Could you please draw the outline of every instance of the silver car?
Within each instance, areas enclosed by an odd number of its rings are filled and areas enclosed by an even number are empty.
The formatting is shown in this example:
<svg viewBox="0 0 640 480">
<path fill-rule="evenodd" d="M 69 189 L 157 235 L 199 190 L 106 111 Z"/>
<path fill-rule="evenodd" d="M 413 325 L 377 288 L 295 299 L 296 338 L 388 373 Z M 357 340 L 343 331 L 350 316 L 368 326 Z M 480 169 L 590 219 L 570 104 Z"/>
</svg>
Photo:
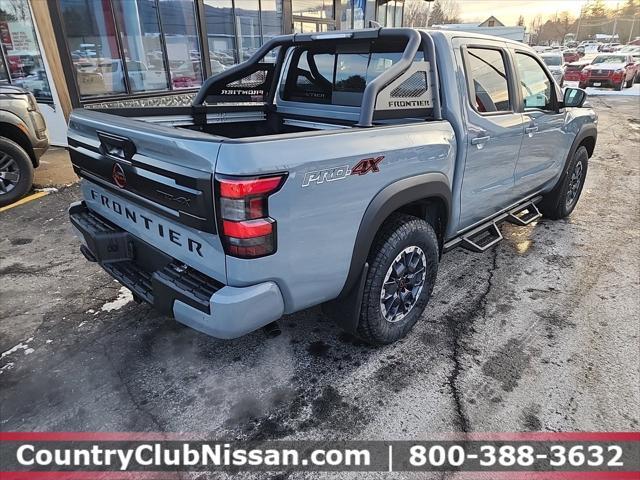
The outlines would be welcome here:
<svg viewBox="0 0 640 480">
<path fill-rule="evenodd" d="M 542 60 L 543 60 L 549 69 L 554 79 L 558 85 L 562 87 L 564 83 L 564 78 L 565 70 L 563 57 L 562 53 L 546 53 L 541 55 Z"/>
<path fill-rule="evenodd" d="M 14 202 L 23 196 L 31 189 L 34 175 L 34 168 L 38 167 L 40 158 L 49 146 L 49 139 L 45 121 L 39 110 L 34 96 L 30 92 L 11 85 L 0 85 L 0 207 L 7 205 Z"/>
</svg>

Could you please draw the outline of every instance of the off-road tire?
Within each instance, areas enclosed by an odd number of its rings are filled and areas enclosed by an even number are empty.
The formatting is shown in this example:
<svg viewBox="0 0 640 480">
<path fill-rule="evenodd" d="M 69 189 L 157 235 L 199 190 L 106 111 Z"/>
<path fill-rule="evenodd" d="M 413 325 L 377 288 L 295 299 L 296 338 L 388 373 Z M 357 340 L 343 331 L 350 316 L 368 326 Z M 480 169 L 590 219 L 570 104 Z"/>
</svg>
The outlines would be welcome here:
<svg viewBox="0 0 640 480">
<path fill-rule="evenodd" d="M 424 220 L 407 214 L 393 214 L 382 226 L 375 239 L 368 258 L 369 269 L 366 277 L 357 333 L 358 337 L 370 344 L 378 346 L 392 343 L 406 336 L 420 317 L 430 298 L 436 280 L 439 257 L 439 243 L 433 227 Z M 415 302 L 402 319 L 392 323 L 384 317 L 381 302 L 382 287 L 387 274 L 399 255 L 407 249 L 417 247 L 423 251 L 426 264 L 424 270 L 425 274 L 421 292 L 416 297 Z"/>
<path fill-rule="evenodd" d="M 32 162 L 26 151 L 18 144 L 4 137 L 0 137 L 0 175 L 3 174 L 1 170 L 4 164 L 12 159 L 19 175 L 17 182 L 10 191 L 6 192 L 0 191 L 0 207 L 8 205 L 16 201 L 22 197 L 31 189 L 33 181 L 34 170 Z"/>
<path fill-rule="evenodd" d="M 539 206 L 542 213 L 546 217 L 554 220 L 564 218 L 571 214 L 579 200 L 585 181 L 588 169 L 588 162 L 589 156 L 586 147 L 580 146 L 574 153 L 562 177 L 555 188 L 548 194 L 543 199 Z M 581 175 L 580 182 L 576 190 L 572 180 L 574 174 L 579 163 L 581 164 Z M 568 202 L 572 195 L 573 197 L 572 201 Z"/>
</svg>

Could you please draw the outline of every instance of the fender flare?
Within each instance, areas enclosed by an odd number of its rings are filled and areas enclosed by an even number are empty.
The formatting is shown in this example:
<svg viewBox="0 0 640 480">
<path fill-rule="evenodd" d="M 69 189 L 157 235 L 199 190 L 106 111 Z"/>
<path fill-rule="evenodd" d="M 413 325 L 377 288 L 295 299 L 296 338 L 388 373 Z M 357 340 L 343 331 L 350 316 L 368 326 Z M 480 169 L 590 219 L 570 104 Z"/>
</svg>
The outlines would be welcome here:
<svg viewBox="0 0 640 480">
<path fill-rule="evenodd" d="M 449 180 L 443 173 L 433 172 L 402 179 L 387 186 L 374 197 L 366 209 L 360 224 L 353 249 L 349 271 L 341 292 L 336 299 L 326 304 L 325 312 L 334 317 L 344 329 L 353 333 L 356 329 L 360 314 L 360 307 L 366 274 L 368 270 L 367 258 L 375 237 L 381 226 L 391 213 L 408 204 L 428 198 L 437 198 L 443 201 L 445 205 L 447 221 L 449 221 L 451 205 L 451 188 Z"/>
<path fill-rule="evenodd" d="M 571 146 L 568 154 L 561 174 L 555 186 L 554 184 L 554 189 L 560 184 L 565 174 L 571 159 L 572 159 L 579 146 L 585 139 L 590 138 L 594 138 L 594 148 L 597 141 L 597 128 L 595 124 L 590 123 L 582 125 Z"/>
</svg>

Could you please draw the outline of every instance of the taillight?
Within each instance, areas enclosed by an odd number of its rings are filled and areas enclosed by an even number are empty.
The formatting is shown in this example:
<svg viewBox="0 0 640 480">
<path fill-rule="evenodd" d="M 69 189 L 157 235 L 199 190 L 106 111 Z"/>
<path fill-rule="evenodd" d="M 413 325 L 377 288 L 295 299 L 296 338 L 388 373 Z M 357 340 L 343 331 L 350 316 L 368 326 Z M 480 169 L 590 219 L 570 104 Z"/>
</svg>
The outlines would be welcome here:
<svg viewBox="0 0 640 480">
<path fill-rule="evenodd" d="M 280 189 L 285 180 L 285 175 L 272 176 L 259 178 L 233 177 L 217 175 L 216 179 L 218 188 L 221 223 L 221 232 L 227 255 L 243 258 L 252 258 L 270 255 L 276 251 L 276 221 L 269 217 L 268 206 L 268 197 Z"/>
</svg>

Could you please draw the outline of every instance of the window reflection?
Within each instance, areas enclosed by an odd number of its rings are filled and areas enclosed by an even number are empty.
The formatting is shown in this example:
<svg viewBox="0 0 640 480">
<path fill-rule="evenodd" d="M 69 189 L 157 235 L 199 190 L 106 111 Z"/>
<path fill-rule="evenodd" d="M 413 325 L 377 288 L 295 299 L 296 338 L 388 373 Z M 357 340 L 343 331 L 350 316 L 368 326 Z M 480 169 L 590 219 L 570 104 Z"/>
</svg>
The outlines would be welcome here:
<svg viewBox="0 0 640 480">
<path fill-rule="evenodd" d="M 388 27 L 401 27 L 403 22 L 403 18 L 404 0 L 388 0 L 379 3 L 377 13 L 377 21 L 380 25 Z"/>
<path fill-rule="evenodd" d="M 223 71 L 236 63 L 236 47 L 232 11 L 232 0 L 205 0 L 205 5 L 204 9 L 207 32 L 207 40 L 211 69 L 213 74 Z"/>
<path fill-rule="evenodd" d="M 118 49 L 112 13 L 108 2 L 100 2 L 80 0 L 61 0 L 60 4 L 65 28 L 65 34 L 73 63 L 81 96 L 90 96 L 116 94 L 125 92 L 124 74 Z"/>
<path fill-rule="evenodd" d="M 162 46 L 155 2 L 147 0 L 116 0 L 113 4 L 117 22 L 120 28 L 120 32 L 127 69 L 129 86 L 132 92 L 137 92 L 168 89 L 167 75 Z"/>
<path fill-rule="evenodd" d="M 172 88 L 190 88 L 199 86 L 202 80 L 201 61 L 200 48 L 199 50 L 194 6 L 194 2 L 190 0 L 159 0 L 160 15 L 164 31 L 164 37 L 171 76 Z"/>
<path fill-rule="evenodd" d="M 196 2 L 192 0 L 59 0 L 70 54 L 75 68 L 80 93 L 83 98 L 145 92 L 153 92 L 200 87 L 204 76 L 202 46 L 207 48 L 208 67 L 214 75 L 252 56 L 264 42 L 282 33 L 282 0 L 203 0 L 202 25 L 196 15 Z M 331 0 L 321 0 L 321 7 L 331 14 Z M 275 53 L 271 53 L 264 61 L 275 61 Z M 312 25 L 326 31 L 326 25 L 318 26 Z M 317 13 L 322 17 L 326 17 L 326 13 Z M 200 39 L 201 32 L 207 38 Z"/>
<path fill-rule="evenodd" d="M 262 33 L 264 38 L 264 42 L 266 42 L 272 38 L 282 33 L 282 0 L 261 0 L 261 9 Z"/>
<path fill-rule="evenodd" d="M 27 0 L 14 0 L 10 2 L 2 1 L 0 11 L 0 37 L 2 41 L 2 55 L 0 55 L 0 82 L 13 84 L 32 92 L 39 102 L 52 103 L 52 96 L 41 52 L 38 43 L 29 7 Z"/>
<path fill-rule="evenodd" d="M 321 19 L 333 19 L 333 0 L 292 0 L 292 11 L 294 16 L 314 17 Z"/>
<path fill-rule="evenodd" d="M 261 43 L 259 11 L 259 4 L 258 0 L 235 0 L 235 9 L 237 34 L 239 43 L 238 47 L 240 55 L 240 61 L 245 61 L 260 47 Z"/>
</svg>

